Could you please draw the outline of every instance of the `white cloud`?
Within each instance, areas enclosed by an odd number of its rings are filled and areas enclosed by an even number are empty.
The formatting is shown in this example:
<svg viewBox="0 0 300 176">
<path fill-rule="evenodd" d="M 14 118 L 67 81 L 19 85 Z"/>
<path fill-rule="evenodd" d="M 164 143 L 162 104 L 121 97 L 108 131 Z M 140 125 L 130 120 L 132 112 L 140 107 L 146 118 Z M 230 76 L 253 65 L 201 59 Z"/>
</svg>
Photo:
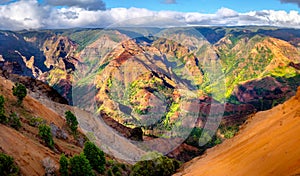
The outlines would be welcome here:
<svg viewBox="0 0 300 176">
<path fill-rule="evenodd" d="M 40 28 L 45 26 L 42 24 L 43 18 L 46 18 L 46 16 L 49 10 L 46 6 L 42 7 L 39 5 L 37 1 L 33 0 L 22 0 L 16 2 L 5 5 L 0 6 L 0 27 L 4 29 L 13 29 L 11 30 L 26 28 L 24 29 L 33 28 Z"/>
<path fill-rule="evenodd" d="M 0 29 L 16 30 L 38 28 L 60 28 L 83 27 L 106 27 L 115 23 L 126 26 L 131 25 L 157 26 L 160 27 L 168 26 L 201 25 L 270 25 L 286 27 L 295 27 L 300 28 L 300 17 L 299 12 L 295 11 L 288 12 L 284 11 L 265 10 L 259 11 L 253 11 L 245 13 L 240 13 L 224 7 L 220 9 L 215 13 L 211 14 L 207 14 L 195 12 L 158 11 L 153 11 L 142 8 L 115 8 L 104 10 L 91 10 L 84 8 L 74 6 L 70 7 L 57 8 L 49 5 L 42 5 L 37 2 L 37 0 L 22 0 L 4 5 L 0 5 Z"/>
<path fill-rule="evenodd" d="M 239 14 L 237 12 L 227 8 L 222 7 L 222 8 L 217 11 L 216 15 L 223 17 L 237 17 Z"/>
</svg>

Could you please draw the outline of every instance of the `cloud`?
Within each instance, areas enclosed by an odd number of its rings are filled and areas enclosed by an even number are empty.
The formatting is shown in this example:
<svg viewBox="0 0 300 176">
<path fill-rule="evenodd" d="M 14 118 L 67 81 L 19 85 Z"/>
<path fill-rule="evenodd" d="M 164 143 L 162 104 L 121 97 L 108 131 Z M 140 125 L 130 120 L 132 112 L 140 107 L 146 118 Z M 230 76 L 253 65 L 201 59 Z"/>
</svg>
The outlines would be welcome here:
<svg viewBox="0 0 300 176">
<path fill-rule="evenodd" d="M 238 13 L 230 9 L 222 7 L 222 8 L 218 10 L 216 14 L 223 17 L 237 17 L 238 15 Z"/>
<path fill-rule="evenodd" d="M 176 4 L 177 3 L 176 0 L 164 0 L 164 2 L 162 3 L 169 4 Z"/>
<path fill-rule="evenodd" d="M 0 6 L 0 28 L 5 29 L 15 30 L 18 29 L 23 29 L 40 28 L 44 26 L 42 23 L 44 18 L 47 18 L 47 14 L 50 10 L 46 7 L 41 7 L 38 3 L 37 1 L 33 0 L 22 0 L 20 1 L 14 2 L 9 4 Z"/>
<path fill-rule="evenodd" d="M 51 5 L 56 6 L 60 6 L 77 7 L 82 8 L 88 10 L 105 10 L 106 8 L 106 7 L 105 3 L 101 0 L 45 0 L 45 3 Z"/>
<path fill-rule="evenodd" d="M 299 8 L 300 6 L 300 0 L 280 0 L 281 3 L 293 3 L 298 5 Z"/>
<path fill-rule="evenodd" d="M 22 0 L 5 4 L 0 6 L 0 29 L 14 30 L 48 28 L 62 28 L 85 27 L 107 27 L 112 25 L 127 26 L 167 27 L 174 26 L 190 26 L 205 25 L 224 26 L 247 25 L 269 25 L 283 27 L 293 27 L 300 28 L 300 15 L 298 11 L 292 11 L 288 12 L 284 11 L 265 10 L 259 11 L 252 11 L 244 13 L 239 13 L 233 10 L 224 7 L 218 10 L 217 12 L 209 14 L 194 12 L 159 11 L 153 11 L 143 8 L 115 8 L 104 10 L 97 10 L 75 6 L 65 6 L 60 8 L 56 8 L 52 5 L 46 4 L 41 4 L 36 0 Z"/>
</svg>

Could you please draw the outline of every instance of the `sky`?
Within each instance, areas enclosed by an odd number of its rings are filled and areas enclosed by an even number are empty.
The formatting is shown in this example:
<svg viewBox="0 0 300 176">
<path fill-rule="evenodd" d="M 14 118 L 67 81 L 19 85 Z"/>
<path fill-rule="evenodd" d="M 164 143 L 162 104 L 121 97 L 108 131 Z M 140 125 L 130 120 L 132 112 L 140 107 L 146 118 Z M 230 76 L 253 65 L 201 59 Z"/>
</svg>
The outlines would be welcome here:
<svg viewBox="0 0 300 176">
<path fill-rule="evenodd" d="M 254 10 L 264 10 L 268 9 L 277 10 L 283 10 L 287 11 L 294 10 L 299 10 L 297 3 L 283 3 L 278 0 L 164 0 L 166 1 L 160 0 L 150 0 L 146 1 L 140 0 L 107 0 L 105 1 L 107 8 L 123 7 L 128 8 L 133 7 L 142 8 L 146 8 L 153 11 L 168 10 L 186 12 L 193 12 L 212 13 L 216 12 L 220 8 L 224 7 L 240 12 L 246 12 Z"/>
<path fill-rule="evenodd" d="M 103 28 L 111 26 L 148 26 L 159 27 L 182 26 L 228 26 L 251 25 L 277 26 L 281 27 L 300 28 L 300 0 L 205 0 L 150 0 L 146 1 L 140 0 L 0 0 L 0 29 L 11 30 L 34 29 L 72 28 L 77 27 L 99 27 Z"/>
</svg>

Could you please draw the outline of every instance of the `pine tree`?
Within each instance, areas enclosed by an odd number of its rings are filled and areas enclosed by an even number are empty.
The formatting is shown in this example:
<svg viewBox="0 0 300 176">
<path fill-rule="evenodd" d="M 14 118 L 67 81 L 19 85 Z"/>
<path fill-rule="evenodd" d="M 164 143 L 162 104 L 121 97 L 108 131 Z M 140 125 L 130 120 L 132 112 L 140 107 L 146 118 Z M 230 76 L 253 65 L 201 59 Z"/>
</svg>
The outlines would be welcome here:
<svg viewBox="0 0 300 176">
<path fill-rule="evenodd" d="M 100 173 L 103 173 L 105 169 L 105 162 L 106 164 L 104 152 L 97 147 L 94 143 L 88 141 L 88 142 L 85 143 L 84 148 L 84 154 L 89 161 L 93 169 Z"/>
<path fill-rule="evenodd" d="M 13 95 L 17 97 L 18 99 L 18 103 L 19 105 L 22 104 L 23 99 L 26 97 L 27 93 L 26 87 L 22 84 L 20 83 L 16 83 L 14 87 L 13 85 L 12 91 L 13 89 Z"/>
<path fill-rule="evenodd" d="M 88 159 L 87 159 L 83 153 L 79 154 L 81 155 L 76 155 L 72 158 L 70 160 L 70 168 L 71 176 L 94 176 L 94 174 L 92 170 L 92 168 L 90 164 Z"/>
<path fill-rule="evenodd" d="M 65 114 L 66 120 L 68 125 L 73 133 L 76 133 L 78 126 L 78 122 L 76 116 L 70 111 L 66 111 Z"/>
<path fill-rule="evenodd" d="M 7 121 L 7 117 L 5 115 L 5 111 L 4 106 L 5 100 L 3 96 L 1 94 L 0 97 L 0 123 L 6 123 Z"/>
<path fill-rule="evenodd" d="M 69 165 L 67 157 L 63 154 L 62 154 L 60 158 L 60 162 L 59 160 L 60 166 L 59 171 L 61 175 L 62 176 L 67 176 L 69 175 L 68 170 L 68 165 Z"/>
<path fill-rule="evenodd" d="M 54 145 L 54 142 L 52 137 L 51 128 L 47 125 L 43 124 L 38 127 L 39 129 L 39 135 L 44 141 L 49 148 L 53 149 Z"/>
<path fill-rule="evenodd" d="M 9 120 L 9 125 L 13 128 L 17 130 L 18 130 L 20 129 L 22 125 L 19 117 L 16 113 L 12 113 L 11 115 L 10 113 Z"/>
<path fill-rule="evenodd" d="M 0 174 L 1 176 L 4 175 L 2 176 L 11 175 L 19 175 L 19 168 L 15 165 L 14 160 L 12 157 L 2 153 L 0 153 Z"/>
</svg>

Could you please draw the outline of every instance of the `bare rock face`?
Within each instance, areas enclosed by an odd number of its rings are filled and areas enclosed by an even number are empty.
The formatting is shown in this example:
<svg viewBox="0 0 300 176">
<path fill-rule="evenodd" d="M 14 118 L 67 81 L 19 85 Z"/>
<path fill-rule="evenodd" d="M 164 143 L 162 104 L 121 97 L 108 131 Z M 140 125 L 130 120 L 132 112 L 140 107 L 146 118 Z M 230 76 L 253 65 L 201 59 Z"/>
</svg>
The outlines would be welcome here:
<svg viewBox="0 0 300 176">
<path fill-rule="evenodd" d="M 185 143 L 183 143 L 178 147 L 167 155 L 167 156 L 171 158 L 175 158 L 180 161 L 184 162 L 188 161 L 192 159 L 196 156 L 200 155 L 201 153 L 198 148 L 191 146 Z"/>
<path fill-rule="evenodd" d="M 44 54 L 46 58 L 45 63 L 48 68 L 59 65 L 63 66 L 65 67 L 61 69 L 68 69 L 66 62 L 65 64 L 67 58 L 72 56 L 74 51 L 76 50 L 77 46 L 74 42 L 71 41 L 68 37 L 62 36 L 53 35 L 53 36 L 48 38 L 45 40 L 41 49 L 42 49 Z"/>
<path fill-rule="evenodd" d="M 300 96 L 300 87 L 298 87 L 297 90 L 296 96 L 299 100 Z"/>
<path fill-rule="evenodd" d="M 290 61 L 289 66 L 293 67 L 298 70 L 300 70 L 300 63 L 297 63 L 291 62 Z"/>
<path fill-rule="evenodd" d="M 293 81 L 294 86 L 289 85 L 288 83 L 289 79 L 278 80 L 272 77 L 267 77 L 260 80 L 255 80 L 247 82 L 239 86 L 235 89 L 233 94 L 239 102 L 240 102 L 253 105 L 257 110 L 265 110 L 269 109 L 278 104 L 283 102 L 288 99 L 292 96 L 295 95 L 296 86 L 300 83 L 296 79 L 294 83 Z"/>
</svg>

